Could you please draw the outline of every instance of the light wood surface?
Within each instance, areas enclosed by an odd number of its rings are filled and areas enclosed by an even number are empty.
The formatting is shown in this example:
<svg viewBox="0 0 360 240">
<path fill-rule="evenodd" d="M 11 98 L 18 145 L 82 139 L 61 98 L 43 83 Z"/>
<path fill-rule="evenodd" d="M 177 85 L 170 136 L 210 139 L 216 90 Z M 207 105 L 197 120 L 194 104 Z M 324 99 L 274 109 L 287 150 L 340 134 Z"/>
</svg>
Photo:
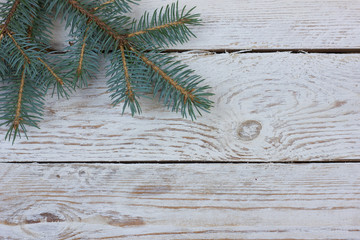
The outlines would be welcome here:
<svg viewBox="0 0 360 240">
<path fill-rule="evenodd" d="M 78 91 L 68 100 L 60 100 L 48 97 L 41 129 L 29 129 L 29 140 L 21 139 L 13 145 L 0 138 L 0 240 L 151 239 L 360 239 L 360 54 L 318 54 L 264 53 L 278 50 L 303 50 L 329 53 L 346 51 L 360 53 L 360 0 L 220 0 L 179 0 L 180 5 L 196 6 L 203 19 L 203 25 L 192 29 L 198 37 L 183 45 L 174 46 L 174 50 L 191 50 L 191 52 L 174 54 L 205 78 L 205 83 L 213 87 L 215 105 L 210 114 L 205 114 L 193 123 L 167 110 L 155 100 L 142 99 L 143 115 L 132 118 L 128 113 L 121 115 L 121 106 L 113 108 L 107 91 L 105 73 L 102 69 L 91 81 L 89 87 Z M 174 0 L 142 0 L 131 15 L 139 18 L 145 10 L 149 12 Z M 54 29 L 53 46 L 61 50 L 69 41 L 61 23 L 57 22 Z M 220 52 L 253 49 L 263 53 L 234 53 L 215 54 L 199 51 L 205 49 Z M 204 164 L 154 164 L 170 160 L 186 162 L 197 161 Z M 135 161 L 131 164 L 108 164 L 107 162 L 124 162 Z M 6 128 L 0 127 L 0 136 L 5 136 Z M 25 162 L 46 162 L 51 164 L 30 164 Z M 133 164 L 146 161 L 152 164 Z M 218 160 L 221 164 L 209 164 Z M 240 163 L 229 165 L 228 161 Z M 89 163 L 76 164 L 72 161 Z"/>
<path fill-rule="evenodd" d="M 299 49 L 337 49 L 342 48 L 349 49 L 360 48 L 360 22 L 359 18 L 360 6 L 360 0 L 324 0 L 320 1 L 308 0 L 225 0 L 218 1 L 209 0 L 180 0 L 179 5 L 191 7 L 197 6 L 197 12 L 202 14 L 203 26 L 194 27 L 193 31 L 198 36 L 186 44 L 173 47 L 175 49 Z M 174 0 L 142 0 L 139 5 L 134 7 L 132 17 L 138 18 L 146 11 L 152 13 L 154 9 L 177 1 Z M 54 36 L 54 46 L 60 48 L 67 44 L 69 39 L 62 29 L 61 24 L 57 24 Z"/>
<path fill-rule="evenodd" d="M 13 145 L 0 139 L 0 161 L 81 161 L 186 160 L 263 161 L 314 161 L 355 160 L 360 158 L 360 78 L 360 55 L 271 53 L 267 54 L 226 54 L 182 53 L 177 57 L 187 63 L 206 79 L 205 83 L 213 87 L 215 106 L 210 113 L 193 122 L 167 110 L 156 100 L 143 99 L 141 103 L 143 107 L 143 115 L 132 118 L 128 113 L 121 115 L 122 106 L 112 108 L 103 71 L 92 80 L 89 88 L 78 91 L 68 100 L 49 99 L 46 105 L 44 120 L 40 124 L 41 129 L 29 129 L 28 134 L 30 139 L 19 140 Z M 4 135 L 6 129 L 2 128 L 0 132 Z"/>
<path fill-rule="evenodd" d="M 197 239 L 358 239 L 360 235 L 360 164 L 313 164 L 285 165 L 279 164 L 233 165 L 229 164 L 191 165 L 107 165 L 43 165 L 21 164 L 0 164 L 0 174 L 2 181 L 0 188 L 0 236 L 4 239 Z"/>
</svg>

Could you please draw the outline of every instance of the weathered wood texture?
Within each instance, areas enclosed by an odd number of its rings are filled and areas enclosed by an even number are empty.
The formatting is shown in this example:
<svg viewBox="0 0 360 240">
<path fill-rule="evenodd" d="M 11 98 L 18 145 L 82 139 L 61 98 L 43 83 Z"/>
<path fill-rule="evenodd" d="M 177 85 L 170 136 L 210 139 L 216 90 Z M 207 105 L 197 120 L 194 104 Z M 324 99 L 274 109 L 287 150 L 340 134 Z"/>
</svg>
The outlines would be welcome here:
<svg viewBox="0 0 360 240">
<path fill-rule="evenodd" d="M 79 91 L 68 100 L 49 99 L 45 111 L 45 119 L 41 122 L 40 129 L 29 129 L 30 140 L 19 140 L 13 145 L 1 139 L 0 152 L 0 161 L 116 161 L 139 160 L 219 160 L 258 161 L 325 161 L 360 159 L 360 55 L 295 54 L 285 53 L 261 54 L 198 54 L 184 53 L 176 55 L 206 79 L 205 83 L 213 86 L 215 106 L 210 114 L 206 114 L 193 122 L 167 110 L 155 100 L 142 100 L 143 114 L 132 118 L 129 114 L 121 115 L 121 105 L 113 109 L 106 87 L 106 81 L 103 71 L 90 82 L 91 87 Z M 6 129 L 1 128 L 0 132 L 4 136 Z"/>
<path fill-rule="evenodd" d="M 192 29 L 198 38 L 191 40 L 188 44 L 175 46 L 174 49 L 316 49 L 345 48 L 349 49 L 360 48 L 360 22 L 359 18 L 360 6 L 360 0 L 326 0 L 322 1 L 306 0 L 223 0 L 219 1 L 199 0 L 181 0 L 179 5 L 197 6 L 197 12 L 202 13 L 203 25 Z M 170 0 L 142 0 L 139 5 L 134 7 L 133 17 L 139 18 L 146 11 L 152 13 L 154 9 L 176 1 Z M 56 46 L 61 47 L 68 43 L 68 37 L 58 24 L 54 36 Z"/>
<path fill-rule="evenodd" d="M 0 174 L 2 181 L 0 188 L 0 239 L 175 239 L 339 239 L 358 239 L 360 235 L 360 164 L 328 164 L 284 165 L 280 164 L 248 165 L 217 164 L 211 165 L 103 165 L 52 165 L 0 164 Z"/>
</svg>

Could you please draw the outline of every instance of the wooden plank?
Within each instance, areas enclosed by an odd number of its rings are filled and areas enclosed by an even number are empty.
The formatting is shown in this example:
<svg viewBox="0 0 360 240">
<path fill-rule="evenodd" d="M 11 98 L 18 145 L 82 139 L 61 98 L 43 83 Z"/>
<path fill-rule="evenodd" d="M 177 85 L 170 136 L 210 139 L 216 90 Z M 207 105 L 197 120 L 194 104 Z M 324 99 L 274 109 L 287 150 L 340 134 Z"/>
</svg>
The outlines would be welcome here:
<svg viewBox="0 0 360 240">
<path fill-rule="evenodd" d="M 82 161 L 189 160 L 280 161 L 327 161 L 360 159 L 360 78 L 360 55 L 295 54 L 285 53 L 261 54 L 229 54 L 183 53 L 176 56 L 188 64 L 206 79 L 205 83 L 213 87 L 215 106 L 210 114 L 206 114 L 193 122 L 167 110 L 156 100 L 142 99 L 143 115 L 132 118 L 129 113 L 121 116 L 122 106 L 112 108 L 103 71 L 91 81 L 88 89 L 79 90 L 67 101 L 49 97 L 45 110 L 45 119 L 40 123 L 41 130 L 28 128 L 30 140 L 20 140 L 14 145 L 0 139 L 0 161 Z M 0 134 L 5 137 L 6 129 L 0 128 Z"/>
<path fill-rule="evenodd" d="M 359 24 L 360 0 L 327 0 L 323 1 L 303 0 L 224 0 L 220 1 L 214 0 L 181 0 L 180 5 L 197 6 L 197 12 L 202 13 L 203 25 L 192 29 L 198 38 L 191 40 L 188 44 L 175 46 L 174 49 L 229 49 L 335 49 L 360 49 L 360 31 Z M 142 0 L 139 5 L 134 7 L 133 17 L 138 18 L 146 11 L 151 12 L 155 9 L 175 1 L 172 0 Z M 54 46 L 61 47 L 68 43 L 68 38 L 58 23 L 54 38 Z"/>
<path fill-rule="evenodd" d="M 233 165 L 229 164 L 177 165 L 75 165 L 52 165 L 0 164 L 0 175 L 2 180 L 0 186 L 0 239 L 170 239 L 357 239 L 360 235 L 360 174 L 360 164 L 295 164 Z"/>
</svg>

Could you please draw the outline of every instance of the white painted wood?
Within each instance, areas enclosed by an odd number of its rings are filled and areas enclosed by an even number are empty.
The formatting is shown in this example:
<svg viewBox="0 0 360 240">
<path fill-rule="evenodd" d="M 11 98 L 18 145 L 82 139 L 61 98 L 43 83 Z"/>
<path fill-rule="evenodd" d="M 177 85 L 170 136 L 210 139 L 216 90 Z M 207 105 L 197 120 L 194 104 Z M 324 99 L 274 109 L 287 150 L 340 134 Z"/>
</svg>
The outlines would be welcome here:
<svg viewBox="0 0 360 240">
<path fill-rule="evenodd" d="M 0 161 L 99 161 L 168 160 L 213 160 L 256 161 L 313 161 L 352 160 L 360 158 L 360 59 L 360 55 L 294 54 L 287 53 L 257 54 L 228 54 L 185 53 L 176 55 L 205 78 L 205 83 L 211 85 L 215 94 L 211 99 L 216 103 L 210 114 L 205 114 L 196 121 L 184 120 L 178 114 L 170 112 L 155 100 L 142 99 L 143 115 L 132 118 L 129 114 L 121 115 L 122 106 L 112 108 L 103 71 L 91 81 L 89 88 L 78 91 L 68 100 L 48 99 L 45 110 L 45 115 L 39 130 L 30 128 L 28 133 L 30 140 L 20 140 L 13 145 L 0 139 Z M 6 129 L 1 127 L 0 134 L 4 137 Z"/>
<path fill-rule="evenodd" d="M 360 48 L 360 22 L 359 18 L 360 6 L 360 0 L 325 0 L 319 1 L 307 0 L 222 0 L 179 0 L 180 5 L 186 5 L 190 7 L 197 6 L 197 12 L 202 14 L 203 25 L 192 29 L 198 37 L 183 45 L 174 46 L 175 49 L 299 49 Z M 138 18 L 146 11 L 151 12 L 155 9 L 176 1 L 172 0 L 142 0 L 139 5 L 134 7 L 133 17 Z M 58 24 L 54 34 L 55 44 L 58 49 L 68 43 L 68 38 Z"/>
<path fill-rule="evenodd" d="M 342 164 L 238 165 L 225 164 L 183 165 L 78 165 L 74 164 L 54 165 L 0 164 L 0 239 L 160 239 L 358 239 L 360 235 L 360 174 L 360 164 Z"/>
</svg>

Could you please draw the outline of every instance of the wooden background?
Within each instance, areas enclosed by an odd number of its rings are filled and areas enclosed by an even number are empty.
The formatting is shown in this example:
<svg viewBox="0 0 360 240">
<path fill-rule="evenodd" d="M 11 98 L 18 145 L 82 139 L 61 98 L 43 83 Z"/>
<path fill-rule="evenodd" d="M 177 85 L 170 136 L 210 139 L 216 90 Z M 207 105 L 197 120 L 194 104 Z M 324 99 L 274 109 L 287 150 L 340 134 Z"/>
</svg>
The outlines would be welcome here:
<svg viewBox="0 0 360 240">
<path fill-rule="evenodd" d="M 39 129 L 29 129 L 29 140 L 22 139 L 13 144 L 0 139 L 0 239 L 360 239 L 360 0 L 354 0 L 221 0 L 180 0 L 181 5 L 198 6 L 196 11 L 201 12 L 204 24 L 193 29 L 197 37 L 184 45 L 171 49 L 177 57 L 188 64 L 213 87 L 215 107 L 211 112 L 193 122 L 167 110 L 155 100 L 142 102 L 143 114 L 132 118 L 129 114 L 121 115 L 121 106 L 113 108 L 107 92 L 105 74 L 102 70 L 90 81 L 89 88 L 77 91 L 68 101 L 48 98 L 44 118 Z M 172 2 L 168 0 L 144 0 L 135 8 L 134 17 L 139 17 L 145 10 L 149 11 Z M 67 35 L 59 22 L 54 31 L 54 47 L 60 48 L 67 44 Z M 0 127 L 0 134 L 4 136 L 7 129 Z"/>
</svg>

